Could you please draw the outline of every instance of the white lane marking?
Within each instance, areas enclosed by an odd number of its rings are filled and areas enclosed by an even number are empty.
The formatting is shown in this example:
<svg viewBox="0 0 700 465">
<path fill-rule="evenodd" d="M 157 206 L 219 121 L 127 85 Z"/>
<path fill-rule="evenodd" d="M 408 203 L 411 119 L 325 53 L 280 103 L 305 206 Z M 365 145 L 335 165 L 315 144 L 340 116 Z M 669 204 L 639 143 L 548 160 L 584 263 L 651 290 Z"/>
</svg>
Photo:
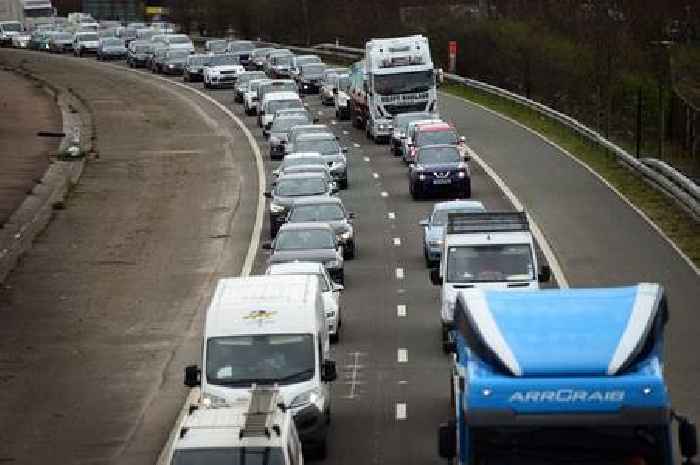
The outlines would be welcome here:
<svg viewBox="0 0 700 465">
<path fill-rule="evenodd" d="M 364 159 L 363 160 L 366 162 L 370 162 L 370 158 L 366 156 L 362 158 Z"/>
<path fill-rule="evenodd" d="M 361 147 L 360 144 L 356 143 L 354 143 L 353 146 L 355 148 L 359 148 Z"/>
<path fill-rule="evenodd" d="M 405 420 L 407 419 L 406 403 L 396 403 L 396 420 L 400 421 Z"/>
<path fill-rule="evenodd" d="M 396 246 L 401 246 L 401 239 L 399 237 L 395 237 L 394 239 L 393 237 L 393 245 Z"/>
<path fill-rule="evenodd" d="M 397 305 L 397 316 L 400 317 L 406 317 L 407 315 L 406 305 L 400 304 L 401 305 Z"/>
<path fill-rule="evenodd" d="M 405 380 L 402 380 L 398 381 L 398 384 L 401 385 L 407 385 L 408 383 L 409 382 Z"/>
<path fill-rule="evenodd" d="M 323 115 L 323 111 L 319 110 L 318 113 L 318 115 Z"/>
<path fill-rule="evenodd" d="M 193 155 L 202 154 L 205 152 L 202 150 L 141 150 L 139 153 L 146 155 L 171 155 L 169 154 L 176 155 L 180 154 L 183 155 Z"/>
<path fill-rule="evenodd" d="M 388 192 L 384 191 L 382 191 L 380 195 L 385 198 L 389 196 Z"/>
<path fill-rule="evenodd" d="M 144 78 L 147 76 L 193 92 L 208 101 L 219 109 L 236 123 L 245 135 L 254 154 L 258 177 L 258 200 L 256 217 L 249 247 L 241 272 L 241 276 L 247 276 L 251 273 L 260 240 L 265 204 L 263 194 L 266 184 L 265 172 L 261 153 L 253 135 L 245 125 L 236 115 L 223 105 L 205 93 L 184 84 L 158 76 L 149 75 L 135 69 L 124 68 L 110 63 L 101 65 L 110 66 L 121 71 L 129 71 Z M 172 446 L 186 412 L 190 405 L 199 399 L 199 388 L 192 388 L 188 394 L 187 399 L 179 412 L 178 417 L 169 435 L 168 440 L 159 454 L 157 464 L 162 465 L 170 463 L 171 459 Z"/>
<path fill-rule="evenodd" d="M 343 130 L 342 132 L 344 135 L 348 135 L 349 133 L 347 130 Z"/>
<path fill-rule="evenodd" d="M 387 218 L 393 220 L 396 219 L 396 216 L 394 212 L 388 212 L 387 216 L 389 217 Z"/>
<path fill-rule="evenodd" d="M 404 279 L 405 275 L 404 269 L 402 268 L 396 268 L 395 272 L 396 278 L 400 280 Z"/>
<path fill-rule="evenodd" d="M 336 125 L 337 123 L 337 121 L 336 120 L 332 120 L 331 123 L 331 125 Z"/>
<path fill-rule="evenodd" d="M 363 355 L 359 352 L 350 353 L 353 357 L 353 364 L 348 366 L 348 368 L 352 368 L 351 377 L 350 381 L 346 384 L 350 384 L 350 393 L 344 398 L 353 399 L 356 397 L 356 389 L 359 384 L 364 384 L 358 380 L 358 370 L 363 367 L 358 363 L 360 355 Z"/>
<path fill-rule="evenodd" d="M 373 179 L 377 179 L 381 176 L 377 173 L 376 172 L 372 173 L 372 176 L 375 178 Z"/>
<path fill-rule="evenodd" d="M 505 120 L 538 137 L 567 156 L 572 160 L 584 168 L 612 191 L 655 230 L 681 257 L 692 270 L 698 275 L 700 275 L 700 267 L 696 266 L 693 262 L 650 217 L 630 201 L 627 197 L 608 181 L 587 164 L 553 141 L 542 134 L 516 121 L 509 117 L 498 112 L 460 97 L 450 96 L 456 99 L 464 101 Z M 447 94 L 442 93 L 442 95 L 451 95 Z"/>
<path fill-rule="evenodd" d="M 408 350 L 405 348 L 399 348 L 397 351 L 397 362 L 400 363 L 407 363 L 408 361 Z"/>
</svg>

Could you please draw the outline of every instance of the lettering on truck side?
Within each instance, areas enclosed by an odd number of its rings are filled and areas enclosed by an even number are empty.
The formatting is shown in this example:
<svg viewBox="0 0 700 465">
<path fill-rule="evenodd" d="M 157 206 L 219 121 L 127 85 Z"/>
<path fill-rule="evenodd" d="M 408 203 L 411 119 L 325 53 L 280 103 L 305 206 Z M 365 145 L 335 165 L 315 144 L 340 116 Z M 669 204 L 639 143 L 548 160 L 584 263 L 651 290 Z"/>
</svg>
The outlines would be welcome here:
<svg viewBox="0 0 700 465">
<path fill-rule="evenodd" d="M 587 402 L 620 402 L 624 401 L 625 395 L 625 391 L 618 390 L 610 391 L 591 391 L 567 389 L 543 391 L 516 391 L 509 397 L 509 402 L 514 403 L 538 403 L 549 402 L 564 403 Z"/>
</svg>

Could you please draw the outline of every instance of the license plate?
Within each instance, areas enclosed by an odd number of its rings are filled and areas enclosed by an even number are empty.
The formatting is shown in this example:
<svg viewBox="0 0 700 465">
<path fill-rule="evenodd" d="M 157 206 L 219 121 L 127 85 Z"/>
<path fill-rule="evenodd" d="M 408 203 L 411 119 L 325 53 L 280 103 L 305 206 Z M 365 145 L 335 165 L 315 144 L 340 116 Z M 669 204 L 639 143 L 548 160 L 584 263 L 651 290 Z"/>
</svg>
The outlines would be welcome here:
<svg viewBox="0 0 700 465">
<path fill-rule="evenodd" d="M 433 182 L 433 184 L 440 185 L 451 184 L 451 180 L 449 179 L 434 179 Z"/>
</svg>

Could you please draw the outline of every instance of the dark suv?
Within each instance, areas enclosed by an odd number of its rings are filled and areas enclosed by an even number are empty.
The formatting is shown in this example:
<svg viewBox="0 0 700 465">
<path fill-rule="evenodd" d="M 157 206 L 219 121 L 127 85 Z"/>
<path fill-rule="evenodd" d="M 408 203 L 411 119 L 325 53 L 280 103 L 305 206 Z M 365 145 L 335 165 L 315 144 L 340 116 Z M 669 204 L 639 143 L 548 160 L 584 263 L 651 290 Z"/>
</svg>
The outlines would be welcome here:
<svg viewBox="0 0 700 465">
<path fill-rule="evenodd" d="M 443 193 L 459 197 L 470 198 L 471 192 L 470 171 L 457 146 L 451 145 L 430 145 L 417 148 L 415 155 L 415 163 L 409 164 L 409 189 L 414 200 L 435 193 Z"/>
</svg>

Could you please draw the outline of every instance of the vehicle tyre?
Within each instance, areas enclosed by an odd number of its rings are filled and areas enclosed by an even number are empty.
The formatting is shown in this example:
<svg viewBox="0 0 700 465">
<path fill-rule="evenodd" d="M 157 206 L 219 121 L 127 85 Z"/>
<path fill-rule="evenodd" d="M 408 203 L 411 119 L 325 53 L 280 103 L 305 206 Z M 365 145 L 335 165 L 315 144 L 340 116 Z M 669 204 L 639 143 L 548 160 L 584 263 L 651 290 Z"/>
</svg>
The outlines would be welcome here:
<svg viewBox="0 0 700 465">
<path fill-rule="evenodd" d="M 430 260 L 427 249 L 424 246 L 424 256 L 426 267 L 430 269 L 431 268 L 433 263 L 432 260 Z"/>
<path fill-rule="evenodd" d="M 344 287 L 345 283 L 344 274 L 344 270 L 345 269 L 341 270 L 338 279 L 339 277 L 339 284 L 343 285 Z"/>
<path fill-rule="evenodd" d="M 464 192 L 464 198 L 471 198 L 471 184 L 470 180 L 469 180 L 466 185 Z"/>
<path fill-rule="evenodd" d="M 351 260 L 355 258 L 356 250 L 354 241 L 351 241 L 348 247 L 344 247 L 344 259 L 346 259 Z"/>
<path fill-rule="evenodd" d="M 325 437 L 319 444 L 314 447 L 313 453 L 313 457 L 318 460 L 324 460 L 327 456 L 327 441 Z"/>
<path fill-rule="evenodd" d="M 334 344 L 338 343 L 339 339 L 339 327 L 338 327 L 335 334 L 331 334 L 329 335 L 329 339 L 332 344 Z"/>
<path fill-rule="evenodd" d="M 449 337 L 447 328 L 443 325 L 441 325 L 441 341 L 442 349 L 445 354 L 449 354 L 448 345 L 448 341 Z"/>
<path fill-rule="evenodd" d="M 190 78 L 189 78 L 187 73 L 184 73 L 183 76 L 183 82 L 191 82 Z"/>
</svg>

